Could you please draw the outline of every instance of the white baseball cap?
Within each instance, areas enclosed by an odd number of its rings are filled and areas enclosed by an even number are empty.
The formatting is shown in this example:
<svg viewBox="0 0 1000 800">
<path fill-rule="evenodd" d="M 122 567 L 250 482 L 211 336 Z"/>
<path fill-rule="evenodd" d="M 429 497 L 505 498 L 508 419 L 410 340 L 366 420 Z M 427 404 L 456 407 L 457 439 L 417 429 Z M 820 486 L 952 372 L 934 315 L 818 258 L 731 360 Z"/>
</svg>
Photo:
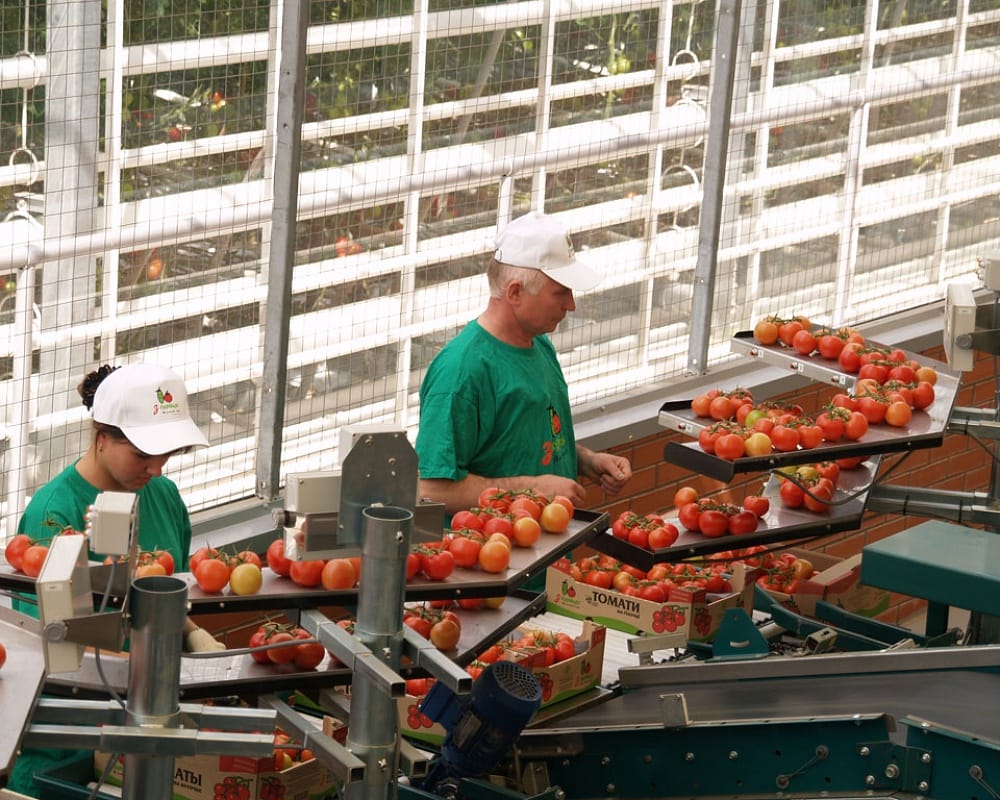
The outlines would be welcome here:
<svg viewBox="0 0 1000 800">
<path fill-rule="evenodd" d="M 500 263 L 512 266 L 539 270 L 553 280 L 573 291 L 587 291 L 597 286 L 602 276 L 576 257 L 574 246 L 568 233 L 560 223 L 552 217 L 538 212 L 531 212 L 510 222 L 497 239 L 494 257 Z"/>
<path fill-rule="evenodd" d="M 114 370 L 103 379 L 95 392 L 93 404 L 93 417 L 96 422 L 119 428 L 136 448 L 149 455 L 160 455 L 190 447 L 203 447 L 208 445 L 208 440 L 191 418 L 187 391 L 181 377 L 169 369 L 147 364 L 129 364 Z"/>
</svg>

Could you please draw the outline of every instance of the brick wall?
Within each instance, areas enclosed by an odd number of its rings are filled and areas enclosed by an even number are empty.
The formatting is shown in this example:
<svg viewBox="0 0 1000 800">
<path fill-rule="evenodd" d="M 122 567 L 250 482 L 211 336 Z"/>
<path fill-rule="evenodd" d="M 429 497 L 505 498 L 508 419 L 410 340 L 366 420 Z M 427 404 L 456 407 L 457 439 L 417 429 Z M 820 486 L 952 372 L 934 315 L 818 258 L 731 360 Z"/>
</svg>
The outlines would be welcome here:
<svg viewBox="0 0 1000 800">
<path fill-rule="evenodd" d="M 759 489 L 768 475 L 759 473 L 740 474 L 726 484 L 665 462 L 663 458 L 664 447 L 668 441 L 691 441 L 680 433 L 666 431 L 609 450 L 630 458 L 634 474 L 624 496 L 609 498 L 594 484 L 588 486 L 590 508 L 607 511 L 612 518 L 625 509 L 641 513 L 671 509 L 674 492 L 681 486 L 691 485 L 702 494 L 726 490 L 737 500 Z M 883 479 L 888 484 L 970 492 L 988 492 L 990 488 L 992 442 L 984 441 L 985 448 L 970 436 L 947 433 L 940 447 L 913 451 L 906 458 L 893 454 L 883 456 L 878 481 L 891 468 L 891 475 Z M 925 517 L 867 513 L 864 517 L 860 529 L 838 533 L 810 544 L 808 548 L 839 557 L 846 557 L 860 552 L 863 546 L 925 521 Z M 963 374 L 955 407 L 994 408 L 996 383 L 992 356 L 978 356 L 973 369 Z M 797 403 L 809 411 L 818 408 L 836 392 L 834 388 L 820 384 L 811 384 L 806 388 L 773 399 Z M 880 618 L 896 624 L 925 605 L 922 600 L 895 595 L 889 611 Z M 920 354 L 940 362 L 944 361 L 943 350 L 939 347 Z"/>
</svg>

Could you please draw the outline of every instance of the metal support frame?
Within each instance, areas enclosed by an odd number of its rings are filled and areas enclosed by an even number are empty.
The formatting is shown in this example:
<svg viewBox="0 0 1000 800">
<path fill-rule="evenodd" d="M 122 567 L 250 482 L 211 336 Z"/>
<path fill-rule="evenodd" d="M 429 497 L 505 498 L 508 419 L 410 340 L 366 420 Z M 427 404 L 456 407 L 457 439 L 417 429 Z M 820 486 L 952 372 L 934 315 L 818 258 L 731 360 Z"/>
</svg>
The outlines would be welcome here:
<svg viewBox="0 0 1000 800">
<path fill-rule="evenodd" d="M 174 576 L 148 576 L 133 580 L 129 600 L 131 627 L 129 673 L 129 693 L 127 701 L 99 702 L 42 699 L 23 739 L 25 747 L 83 747 L 124 755 L 123 800 L 171 800 L 173 793 L 174 764 L 176 755 L 237 753 L 264 758 L 273 752 L 273 730 L 276 714 L 273 710 L 223 709 L 204 710 L 179 705 L 180 663 L 187 606 L 187 584 Z M 223 729 L 227 732 L 207 734 L 189 725 L 193 722 Z"/>
</svg>

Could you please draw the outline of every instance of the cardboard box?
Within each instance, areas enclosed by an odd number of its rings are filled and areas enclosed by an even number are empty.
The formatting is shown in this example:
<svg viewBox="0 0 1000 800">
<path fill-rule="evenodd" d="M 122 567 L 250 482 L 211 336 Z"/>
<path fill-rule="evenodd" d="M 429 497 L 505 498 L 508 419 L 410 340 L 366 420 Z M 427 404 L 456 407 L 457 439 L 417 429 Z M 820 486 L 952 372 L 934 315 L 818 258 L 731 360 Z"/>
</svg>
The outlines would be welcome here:
<svg viewBox="0 0 1000 800">
<path fill-rule="evenodd" d="M 173 800 L 215 800 L 215 786 L 226 782 L 248 787 L 251 798 L 291 800 L 318 800 L 337 793 L 339 785 L 326 768 L 316 759 L 298 763 L 281 771 L 274 771 L 274 758 L 253 758 L 242 756 L 197 755 L 193 756 L 180 756 L 175 759 L 173 793 Z M 124 757 L 120 757 L 107 779 L 107 783 L 119 786 L 123 783 Z M 100 775 L 110 757 L 107 753 L 95 752 L 94 757 L 94 775 Z"/>
<path fill-rule="evenodd" d="M 602 677 L 606 635 L 606 627 L 587 620 L 583 623 L 581 635 L 573 639 L 577 655 L 549 666 L 539 663 L 541 652 L 506 650 L 503 657 L 507 660 L 515 661 L 531 671 L 542 687 L 542 708 L 555 704 L 598 685 Z M 397 708 L 400 730 L 403 735 L 437 745 L 443 741 L 447 731 L 439 723 L 433 722 L 420 711 L 419 705 L 422 698 L 408 695 L 397 700 Z M 523 637 L 529 630 L 525 628 L 519 628 L 505 641 L 512 642 Z"/>
<path fill-rule="evenodd" d="M 508 650 L 504 657 L 520 663 L 531 671 L 538 681 L 542 690 L 542 708 L 552 705 L 596 686 L 601 681 L 606 638 L 606 627 L 589 620 L 584 620 L 581 635 L 574 639 L 576 655 L 547 667 L 530 653 L 523 654 Z M 524 636 L 530 629 L 517 629 L 512 635 L 512 641 Z"/>
<path fill-rule="evenodd" d="M 435 745 L 440 745 L 443 741 L 446 734 L 445 728 L 439 723 L 433 722 L 420 710 L 419 705 L 423 698 L 408 694 L 397 699 L 397 709 L 400 733 L 410 738 L 426 742 Z"/>
<path fill-rule="evenodd" d="M 789 548 L 790 553 L 810 561 L 819 572 L 811 578 L 801 581 L 794 595 L 769 590 L 768 594 L 789 609 L 805 616 L 814 616 L 817 602 L 821 600 L 853 613 L 868 617 L 874 617 L 888 609 L 890 602 L 890 591 L 867 586 L 860 583 L 861 554 L 842 559 L 822 553 Z"/>
<path fill-rule="evenodd" d="M 751 614 L 753 607 L 754 582 L 757 570 L 738 565 L 731 581 L 735 591 L 724 595 L 710 595 L 703 590 L 673 589 L 666 602 L 660 603 L 622 594 L 616 591 L 603 589 L 575 580 L 571 576 L 552 567 L 548 568 L 546 576 L 547 610 L 575 618 L 587 620 L 630 634 L 645 633 L 650 634 L 675 633 L 691 641 L 707 642 L 713 639 L 727 609 L 741 607 Z"/>
</svg>

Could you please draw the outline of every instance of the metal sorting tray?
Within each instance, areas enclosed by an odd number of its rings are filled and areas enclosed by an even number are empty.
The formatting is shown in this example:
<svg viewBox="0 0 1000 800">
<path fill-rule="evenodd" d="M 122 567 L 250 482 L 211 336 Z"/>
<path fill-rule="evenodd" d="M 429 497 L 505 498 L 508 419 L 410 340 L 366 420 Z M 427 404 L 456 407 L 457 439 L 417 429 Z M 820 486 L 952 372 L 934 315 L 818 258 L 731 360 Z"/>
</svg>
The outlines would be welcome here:
<svg viewBox="0 0 1000 800">
<path fill-rule="evenodd" d="M 0 612 L 0 641 L 6 649 L 6 662 L 0 670 L 0 706 L 3 710 L 4 724 L 0 729 L 0 774 L 8 774 L 14 761 L 23 731 L 27 725 L 36 700 L 42 689 L 45 676 L 45 663 L 42 642 L 37 620 L 4 607 Z"/>
<path fill-rule="evenodd" d="M 614 536 L 609 529 L 590 543 L 593 547 L 639 569 L 648 570 L 656 563 L 676 561 L 742 547 L 794 541 L 859 528 L 870 488 L 878 467 L 878 457 L 866 461 L 854 469 L 841 471 L 830 512 L 817 513 L 802 509 L 791 509 L 783 507 L 779 498 L 780 480 L 774 475 L 767 481 L 763 493 L 770 501 L 769 511 L 760 521 L 756 532 L 737 536 L 707 537 L 700 533 L 685 530 L 678 520 L 676 513 L 663 515 L 665 521 L 676 525 L 681 532 L 676 542 L 670 547 L 653 550 L 642 548 Z"/>
<path fill-rule="evenodd" d="M 516 547 L 512 548 L 510 565 L 504 573 L 493 575 L 474 569 L 458 568 L 444 581 L 432 581 L 420 576 L 406 583 L 405 600 L 449 599 L 499 596 L 508 594 L 569 551 L 586 542 L 609 525 L 607 513 L 577 509 L 566 532 L 559 534 L 543 534 L 533 548 Z M 278 576 L 265 566 L 263 573 L 263 584 L 258 594 L 241 596 L 230 593 L 228 588 L 217 594 L 203 592 L 190 572 L 179 572 L 174 575 L 187 583 L 191 611 L 196 614 L 277 609 L 314 608 L 324 605 L 353 605 L 357 600 L 358 589 L 330 590 L 299 587 L 287 577 Z M 15 571 L 4 565 L 0 570 L 0 587 L 13 589 L 34 595 L 35 580 Z M 94 564 L 92 568 L 92 587 L 96 596 L 105 585 L 99 576 L 106 574 L 107 566 Z M 122 597 L 108 599 L 109 606 L 120 606 Z"/>
<path fill-rule="evenodd" d="M 778 343 L 774 345 L 762 345 L 755 340 L 752 331 L 744 331 L 736 333 L 730 341 L 731 351 L 742 352 L 750 358 L 760 360 L 769 365 L 776 366 L 817 381 L 828 383 L 845 390 L 852 389 L 857 379 L 855 374 L 844 372 L 835 361 L 824 358 L 816 351 L 810 355 L 802 355 L 791 348 Z M 930 359 L 923 355 L 903 350 L 908 358 L 934 368 L 940 378 L 947 377 L 957 381 L 960 375 L 949 368 L 946 364 Z M 867 346 L 889 349 L 895 349 L 875 341 L 866 341 Z"/>
<path fill-rule="evenodd" d="M 259 664 L 247 653 L 236 650 L 182 657 L 180 677 L 180 697 L 184 701 L 266 693 L 285 690 L 309 690 L 351 684 L 353 671 L 332 661 L 328 653 L 316 669 L 300 671 L 291 664 Z M 471 663 L 479 653 L 517 628 L 523 621 L 544 611 L 546 599 L 543 594 L 510 596 L 499 609 L 454 610 L 461 620 L 462 634 L 457 647 L 453 651 L 442 653 L 461 667 Z M 101 667 L 107 683 L 101 678 L 92 652 L 87 651 L 79 671 L 49 676 L 45 689 L 51 693 L 76 697 L 107 697 L 114 691 L 121 694 L 127 691 L 129 660 L 124 654 L 101 654 Z M 404 678 L 416 676 L 419 672 L 412 666 L 403 666 L 399 671 Z"/>
<path fill-rule="evenodd" d="M 959 377 L 937 362 L 914 357 L 918 361 L 934 368 L 938 374 L 934 401 L 926 410 L 914 411 L 909 425 L 899 428 L 882 424 L 870 426 L 863 438 L 852 442 L 823 443 L 816 448 L 782 452 L 774 451 L 768 455 L 726 460 L 703 451 L 697 442 L 667 442 L 664 449 L 664 460 L 721 481 L 729 481 L 738 473 L 772 470 L 784 466 L 937 447 L 941 445 L 954 405 L 959 386 Z M 691 399 L 665 402 L 659 413 L 659 425 L 697 439 L 701 430 L 714 424 L 714 420 L 696 417 L 691 409 Z M 755 404 L 768 399 L 754 397 Z"/>
<path fill-rule="evenodd" d="M 449 577 L 441 581 L 432 581 L 419 576 L 406 584 L 405 597 L 406 601 L 505 596 L 537 574 L 543 573 L 547 566 L 572 549 L 587 542 L 609 524 L 607 513 L 576 509 L 567 531 L 561 534 L 543 534 L 532 548 L 512 547 L 510 567 L 503 573 L 493 575 L 477 569 L 456 568 Z M 352 604 L 357 602 L 358 589 L 337 590 L 309 589 L 298 586 L 288 578 L 276 575 L 265 567 L 263 588 L 256 594 L 248 596 L 233 595 L 226 590 L 218 594 L 210 594 L 201 590 L 190 573 L 179 573 L 178 577 L 188 581 L 192 613 L 204 613 L 281 608 L 314 608 L 321 605 Z"/>
</svg>

